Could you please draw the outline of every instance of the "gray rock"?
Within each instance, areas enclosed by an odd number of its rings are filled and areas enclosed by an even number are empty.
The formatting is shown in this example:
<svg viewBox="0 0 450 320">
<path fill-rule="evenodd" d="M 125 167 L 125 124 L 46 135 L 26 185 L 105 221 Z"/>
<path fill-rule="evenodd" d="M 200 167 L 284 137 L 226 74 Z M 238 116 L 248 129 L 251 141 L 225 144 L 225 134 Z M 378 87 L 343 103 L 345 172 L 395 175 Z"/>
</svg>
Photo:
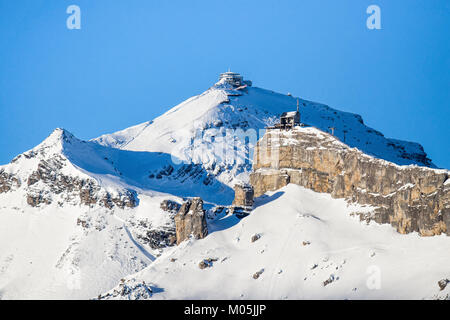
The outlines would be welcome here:
<svg viewBox="0 0 450 320">
<path fill-rule="evenodd" d="M 177 213 L 181 207 L 180 204 L 172 200 L 166 199 L 161 202 L 160 207 L 163 210 L 167 212 L 173 213 Z"/>
<path fill-rule="evenodd" d="M 264 271 L 264 269 L 262 269 L 253 274 L 253 279 L 255 279 L 255 280 L 259 278 L 260 276 Z"/>
<path fill-rule="evenodd" d="M 450 280 L 446 279 L 441 279 L 443 280 L 438 281 L 438 286 L 439 286 L 441 291 L 445 289 L 447 285 L 450 281 Z"/>
<path fill-rule="evenodd" d="M 235 215 L 240 218 L 247 216 L 252 211 L 254 202 L 254 192 L 253 187 L 249 184 L 239 183 L 234 186 L 235 196 L 234 200 L 230 209 L 231 213 Z"/>
<path fill-rule="evenodd" d="M 324 287 L 330 284 L 336 280 L 335 276 L 333 274 L 331 275 L 330 275 L 328 279 L 323 282 L 323 285 Z"/>
<path fill-rule="evenodd" d="M 251 241 L 252 243 L 256 241 L 261 238 L 261 235 L 260 234 L 256 234 L 251 237 Z"/>
<path fill-rule="evenodd" d="M 4 193 L 19 187 L 21 186 L 21 184 L 18 178 L 11 174 L 6 173 L 2 168 L 0 171 L 0 193 Z"/>
<path fill-rule="evenodd" d="M 185 202 L 181 207 L 175 218 L 176 234 L 176 240 L 178 245 L 183 241 L 189 238 L 191 235 L 198 239 L 204 238 L 208 233 L 205 211 L 203 209 L 203 200 L 200 198 L 194 198 Z"/>
<path fill-rule="evenodd" d="M 254 191 L 252 186 L 248 184 L 236 184 L 234 188 L 235 193 L 235 197 L 233 202 L 233 206 L 244 207 L 252 207 L 254 203 L 253 196 L 254 198 Z"/>
<path fill-rule="evenodd" d="M 215 262 L 219 259 L 215 258 L 210 258 L 202 260 L 199 264 L 199 268 L 202 269 L 208 268 L 213 266 L 213 262 Z"/>
</svg>

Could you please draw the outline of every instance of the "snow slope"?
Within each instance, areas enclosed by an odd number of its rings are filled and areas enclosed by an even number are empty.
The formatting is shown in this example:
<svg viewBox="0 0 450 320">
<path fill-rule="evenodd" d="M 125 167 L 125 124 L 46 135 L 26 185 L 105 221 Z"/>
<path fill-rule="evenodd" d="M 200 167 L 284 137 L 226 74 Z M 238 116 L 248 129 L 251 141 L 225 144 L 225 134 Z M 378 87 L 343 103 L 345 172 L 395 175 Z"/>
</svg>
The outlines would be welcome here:
<svg viewBox="0 0 450 320">
<path fill-rule="evenodd" d="M 333 199 L 327 194 L 320 194 L 296 185 L 288 186 L 259 198 L 251 215 L 239 221 L 234 216 L 220 216 L 208 226 L 213 232 L 203 240 L 188 240 L 166 252 L 146 269 L 132 276 L 127 277 L 125 283 L 131 288 L 137 284 L 144 284 L 153 289 L 153 294 L 146 297 L 154 299 L 423 299 L 449 298 L 450 286 L 440 292 L 437 281 L 450 277 L 449 262 L 450 242 L 447 236 L 422 238 L 415 234 L 401 235 L 388 225 L 366 224 L 351 216 L 352 212 L 372 209 L 347 204 L 344 200 Z M 101 296 L 106 299 L 124 299 L 140 297 L 131 290 L 122 294 L 120 285 Z M 199 263 L 204 259 L 213 259 L 211 266 L 204 269 L 199 268 Z M 261 237 L 253 243 L 250 238 L 258 233 Z M 254 279 L 253 274 L 261 272 L 259 278 Z"/>
</svg>

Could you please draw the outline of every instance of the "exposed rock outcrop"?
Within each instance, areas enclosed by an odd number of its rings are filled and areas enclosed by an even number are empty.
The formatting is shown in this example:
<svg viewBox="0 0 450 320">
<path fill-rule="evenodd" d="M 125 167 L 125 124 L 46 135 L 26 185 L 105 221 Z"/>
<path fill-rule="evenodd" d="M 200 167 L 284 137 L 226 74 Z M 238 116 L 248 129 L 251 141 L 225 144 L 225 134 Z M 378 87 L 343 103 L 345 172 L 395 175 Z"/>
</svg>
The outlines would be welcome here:
<svg viewBox="0 0 450 320">
<path fill-rule="evenodd" d="M 203 167 L 198 164 L 184 164 L 176 169 L 171 165 L 166 165 L 161 169 L 157 169 L 150 173 L 149 178 L 158 180 L 168 178 L 184 181 L 191 179 L 197 182 L 201 182 L 205 185 L 210 185 L 214 182 L 215 176 L 212 174 L 205 171 Z M 224 169 L 220 169 L 216 171 L 218 174 Z"/>
<path fill-rule="evenodd" d="M 219 259 L 217 258 L 206 258 L 208 259 L 203 259 L 199 264 L 199 268 L 202 269 L 208 268 L 213 266 L 213 262 L 215 262 Z"/>
<path fill-rule="evenodd" d="M 400 166 L 367 155 L 355 148 L 351 148 L 330 135 L 312 127 L 300 127 L 289 131 L 269 130 L 256 146 L 253 166 L 254 170 L 250 177 L 250 181 L 255 191 L 255 196 L 259 196 L 270 190 L 276 190 L 290 183 L 294 183 L 318 192 L 330 193 L 334 198 L 345 198 L 353 202 L 376 207 L 372 214 L 361 215 L 361 219 L 391 224 L 401 233 L 417 232 L 425 237 L 443 233 L 450 234 L 450 188 L 449 171 L 415 166 Z"/>
<path fill-rule="evenodd" d="M 261 235 L 259 234 L 255 234 L 251 237 L 251 241 L 252 243 L 260 239 L 261 237 Z"/>
<path fill-rule="evenodd" d="M 148 245 L 153 249 L 158 249 L 163 248 L 174 245 L 176 241 L 175 232 L 174 228 L 162 228 L 156 229 L 148 230 L 144 236 L 140 235 L 137 235 L 137 238 L 142 242 Z"/>
<path fill-rule="evenodd" d="M 252 207 L 254 202 L 253 198 L 254 194 L 254 191 L 252 186 L 248 184 L 236 184 L 234 188 L 235 193 L 235 197 L 233 203 L 234 206 L 247 207 Z"/>
<path fill-rule="evenodd" d="M 108 292 L 104 294 L 100 294 L 95 300 L 146 300 L 152 297 L 153 293 L 153 290 L 151 286 L 145 283 L 145 281 L 138 282 L 136 279 L 127 279 L 129 280 L 122 279 L 117 287 Z"/>
<path fill-rule="evenodd" d="M 118 190 L 114 193 L 107 191 L 99 185 L 97 181 L 91 178 L 82 178 L 78 176 L 74 176 L 63 173 L 68 161 L 60 155 L 55 155 L 47 160 L 43 159 L 38 162 L 37 167 L 28 177 L 23 178 L 26 183 L 26 198 L 27 204 L 33 207 L 50 204 L 54 202 L 56 198 L 65 202 L 90 206 L 96 204 L 111 209 L 115 207 L 123 208 L 127 207 L 132 208 L 137 205 L 137 195 L 135 191 L 126 189 Z M 0 172 L 0 193 L 14 190 L 21 187 L 20 179 L 16 175 L 6 173 L 3 169 Z M 30 152 L 23 156 L 30 158 L 36 155 Z"/>
<path fill-rule="evenodd" d="M 183 204 L 180 209 L 178 213 L 175 217 L 176 235 L 177 244 L 179 244 L 183 241 L 189 238 L 191 235 L 198 239 L 204 238 L 208 233 L 206 218 L 205 212 L 203 208 L 203 200 L 197 197 L 197 198 L 190 199 Z"/>
<path fill-rule="evenodd" d="M 253 187 L 249 184 L 239 183 L 234 186 L 235 197 L 231 207 L 231 213 L 235 214 L 239 217 L 248 215 L 251 211 L 253 207 L 254 202 L 253 197 L 254 199 L 254 192 Z"/>
<path fill-rule="evenodd" d="M 52 201 L 52 195 L 64 194 L 66 200 L 78 196 L 81 204 L 86 205 L 91 205 L 98 204 L 107 208 L 111 209 L 116 206 L 122 209 L 126 207 L 132 208 L 137 205 L 137 196 L 135 192 L 131 190 L 118 191 L 116 195 L 102 189 L 100 185 L 93 179 L 88 178 L 84 179 L 62 174 L 61 169 L 65 160 L 59 157 L 55 157 L 47 161 L 41 160 L 36 171 L 30 175 L 27 182 L 28 186 L 27 203 L 32 206 L 38 206 L 43 203 L 49 205 Z"/>
<path fill-rule="evenodd" d="M 441 279 L 443 280 L 438 281 L 438 285 L 441 291 L 445 289 L 447 285 L 450 281 L 450 280 L 446 279 Z"/>
<path fill-rule="evenodd" d="M 18 178 L 13 175 L 6 172 L 2 169 L 0 171 L 0 193 L 8 192 L 9 191 L 15 188 L 17 188 L 21 186 L 21 184 Z"/>
<path fill-rule="evenodd" d="M 180 204 L 172 200 L 168 199 L 164 200 L 160 203 L 160 208 L 164 211 L 171 213 L 177 213 L 181 207 Z"/>
<path fill-rule="evenodd" d="M 252 277 L 256 280 L 257 279 L 264 273 L 264 269 L 262 269 L 254 273 Z"/>
</svg>

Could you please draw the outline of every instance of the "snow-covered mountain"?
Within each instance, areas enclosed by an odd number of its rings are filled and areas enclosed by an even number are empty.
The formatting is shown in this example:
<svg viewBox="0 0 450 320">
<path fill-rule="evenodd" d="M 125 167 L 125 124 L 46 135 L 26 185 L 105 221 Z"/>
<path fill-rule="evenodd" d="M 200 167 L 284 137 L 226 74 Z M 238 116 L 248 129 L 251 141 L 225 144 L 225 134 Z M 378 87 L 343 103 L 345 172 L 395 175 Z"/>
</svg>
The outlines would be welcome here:
<svg viewBox="0 0 450 320">
<path fill-rule="evenodd" d="M 18 156 L 8 165 L 0 166 L 0 299 L 51 298 L 88 298 L 108 289 L 126 275 L 136 272 L 150 264 L 159 253 L 157 246 L 151 246 L 146 240 L 147 234 L 174 234 L 173 218 L 161 209 L 159 205 L 163 199 L 181 200 L 179 198 L 133 187 L 128 184 L 135 177 L 132 173 L 135 166 L 133 162 L 146 158 L 138 152 L 134 161 L 116 150 L 108 150 L 96 144 L 79 140 L 63 129 L 56 129 L 45 141 L 31 150 Z M 114 164 L 118 159 L 122 159 L 124 164 L 130 164 L 125 168 Z M 119 169 L 130 175 L 122 180 L 122 174 Z"/>
<path fill-rule="evenodd" d="M 235 178 L 246 181 L 251 168 L 253 147 L 264 132 L 264 127 L 275 124 L 282 112 L 295 110 L 297 106 L 297 98 L 267 90 L 246 85 L 237 87 L 222 80 L 203 93 L 188 99 L 155 119 L 115 133 L 103 135 L 93 140 L 99 144 L 124 150 L 158 152 L 169 154 L 180 160 L 200 165 L 224 184 L 231 186 L 235 183 Z M 420 144 L 387 138 L 381 133 L 366 126 L 359 115 L 340 111 L 319 103 L 307 101 L 298 97 L 302 122 L 328 132 L 333 128 L 334 135 L 351 147 L 355 147 L 370 155 L 402 165 L 416 164 L 422 166 L 434 166 Z"/>
<path fill-rule="evenodd" d="M 299 266 L 305 269 L 314 258 L 319 266 L 305 275 L 315 285 L 326 276 L 338 284 L 339 272 L 327 274 L 330 267 L 342 268 L 341 259 L 352 261 L 353 267 L 344 269 L 352 272 L 372 260 L 360 250 L 373 251 L 382 258 L 381 266 L 391 273 L 389 259 L 402 251 L 437 262 L 448 247 L 447 239 L 440 237 L 425 241 L 412 234 L 402 238 L 386 226 L 364 226 L 348 217 L 351 210 L 340 201 L 298 187 L 288 186 L 279 193 L 270 194 L 257 200 L 257 208 L 251 216 L 242 220 L 216 209 L 233 202 L 233 185 L 239 181 L 247 182 L 252 168 L 253 149 L 266 126 L 274 124 L 282 112 L 296 109 L 297 98 L 254 87 L 247 81 L 235 86 L 222 79 L 208 90 L 183 102 L 154 120 L 88 141 L 78 139 L 64 129 L 57 129 L 38 146 L 18 156 L 9 164 L 0 166 L 0 299 L 22 298 L 64 298 L 125 297 L 115 291 L 127 292 L 126 297 L 194 298 L 309 297 L 374 297 L 363 290 L 347 293 L 351 285 L 361 289 L 362 275 L 345 284 L 337 291 L 295 291 L 291 285 L 276 285 L 279 269 L 286 282 L 298 283 L 302 273 L 291 273 L 299 260 L 303 261 Z M 333 126 L 335 135 L 347 144 L 373 156 L 400 164 L 434 165 L 419 144 L 385 138 L 381 133 L 365 126 L 360 116 L 336 110 L 324 105 L 299 99 L 302 121 L 326 131 Z M 186 241 L 177 247 L 172 246 L 175 229 L 173 217 L 176 211 L 160 204 L 166 199 L 180 205 L 187 197 L 200 196 L 205 202 L 210 233 L 206 239 Z M 445 277 L 444 270 L 438 267 L 421 284 L 425 289 L 437 277 Z M 296 252 L 299 238 L 311 243 L 301 248 L 312 252 L 311 261 L 302 260 L 306 252 Z M 217 258 L 207 270 L 198 269 L 198 259 Z M 364 248 L 345 257 L 332 253 L 351 250 L 352 246 Z M 234 289 L 221 284 L 224 279 L 243 282 Z M 261 233 L 261 239 L 251 244 L 246 240 L 254 233 Z M 263 270 L 259 279 L 247 278 L 248 274 Z M 192 275 L 192 279 L 177 287 L 178 280 Z M 432 297 L 434 289 L 421 292 L 422 297 Z M 442 248 L 432 254 L 430 248 L 438 245 Z M 393 288 L 386 297 L 396 297 Z M 336 265 L 324 264 L 326 257 Z M 410 275 L 418 275 L 421 266 Z M 209 279 L 210 285 L 201 279 Z"/>
</svg>

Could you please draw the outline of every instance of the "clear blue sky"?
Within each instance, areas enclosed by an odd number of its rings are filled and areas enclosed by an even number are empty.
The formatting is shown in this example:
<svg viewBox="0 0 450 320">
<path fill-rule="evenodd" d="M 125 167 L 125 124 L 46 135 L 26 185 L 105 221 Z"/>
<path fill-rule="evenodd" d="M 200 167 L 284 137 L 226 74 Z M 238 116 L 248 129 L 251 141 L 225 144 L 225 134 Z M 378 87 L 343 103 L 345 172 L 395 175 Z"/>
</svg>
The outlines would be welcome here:
<svg viewBox="0 0 450 320">
<path fill-rule="evenodd" d="M 215 82 L 219 73 L 230 67 L 254 82 L 256 86 L 298 96 L 362 115 L 366 123 L 390 137 L 420 142 L 438 167 L 450 168 L 450 115 L 450 0 L 333 0 L 253 1 L 97 0 L 0 0 L 0 164 L 6 164 L 16 155 L 38 144 L 56 127 L 66 128 L 80 138 L 89 139 L 152 119 L 176 104 L 195 94 L 201 93 Z M 382 30 L 367 30 L 366 25 L 366 7 L 376 3 L 381 9 Z M 66 8 L 73 3 L 81 7 L 81 30 L 67 30 L 66 25 Z"/>
</svg>

